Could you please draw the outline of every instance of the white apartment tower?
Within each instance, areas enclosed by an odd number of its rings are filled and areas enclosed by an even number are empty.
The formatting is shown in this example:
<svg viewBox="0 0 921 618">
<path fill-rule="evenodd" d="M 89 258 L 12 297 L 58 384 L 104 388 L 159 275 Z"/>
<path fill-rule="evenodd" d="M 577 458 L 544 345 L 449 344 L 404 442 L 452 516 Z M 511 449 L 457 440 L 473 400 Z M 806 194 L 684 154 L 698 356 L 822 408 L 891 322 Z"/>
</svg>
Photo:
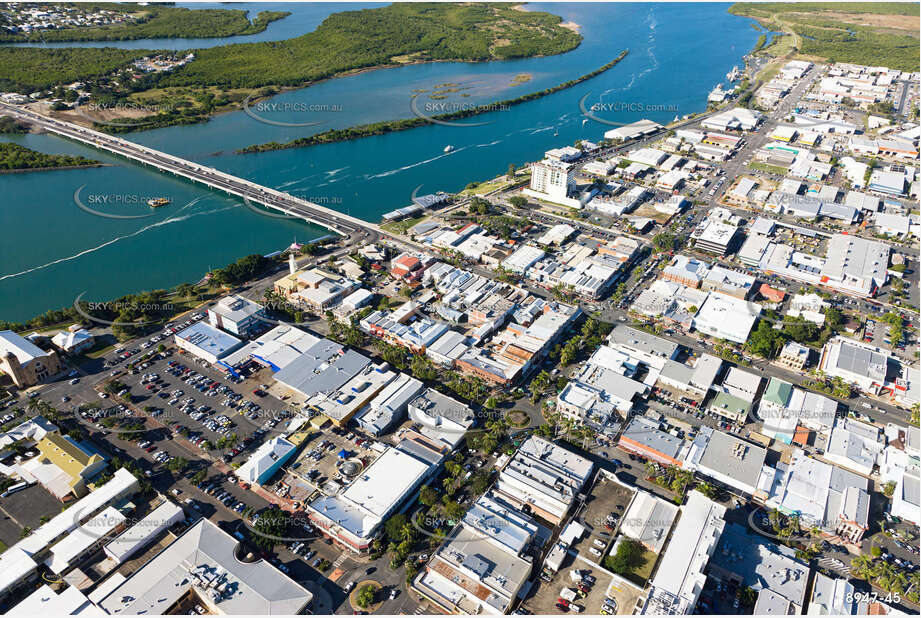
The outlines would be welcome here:
<svg viewBox="0 0 921 618">
<path fill-rule="evenodd" d="M 544 160 L 531 164 L 531 172 L 530 189 L 536 192 L 542 193 L 555 198 L 566 198 L 575 187 L 574 176 L 574 169 L 572 165 L 561 161 L 549 160 Z"/>
</svg>

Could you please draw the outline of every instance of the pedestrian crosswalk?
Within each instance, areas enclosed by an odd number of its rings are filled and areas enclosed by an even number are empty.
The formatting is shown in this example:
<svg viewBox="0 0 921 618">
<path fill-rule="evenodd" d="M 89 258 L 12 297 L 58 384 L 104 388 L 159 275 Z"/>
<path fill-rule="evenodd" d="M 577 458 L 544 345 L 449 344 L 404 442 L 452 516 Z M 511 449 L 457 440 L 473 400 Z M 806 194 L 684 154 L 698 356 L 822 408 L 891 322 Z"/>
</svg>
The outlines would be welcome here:
<svg viewBox="0 0 921 618">
<path fill-rule="evenodd" d="M 339 568 L 349 557 L 348 552 L 344 552 L 340 554 L 332 564 L 333 568 Z"/>
<path fill-rule="evenodd" d="M 849 574 L 850 570 L 848 565 L 840 560 L 835 558 L 822 557 L 817 560 L 820 567 L 846 574 Z"/>
</svg>

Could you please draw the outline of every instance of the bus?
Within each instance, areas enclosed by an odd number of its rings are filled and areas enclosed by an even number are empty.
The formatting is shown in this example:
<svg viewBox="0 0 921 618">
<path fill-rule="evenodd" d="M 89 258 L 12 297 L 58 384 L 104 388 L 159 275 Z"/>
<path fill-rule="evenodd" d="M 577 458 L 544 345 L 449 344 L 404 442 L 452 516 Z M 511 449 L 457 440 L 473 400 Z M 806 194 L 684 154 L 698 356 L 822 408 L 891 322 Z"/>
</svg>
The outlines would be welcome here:
<svg viewBox="0 0 921 618">
<path fill-rule="evenodd" d="M 4 498 L 10 495 L 27 488 L 33 484 L 26 481 L 21 482 L 10 486 L 7 490 L 3 492 L 0 496 Z"/>
</svg>

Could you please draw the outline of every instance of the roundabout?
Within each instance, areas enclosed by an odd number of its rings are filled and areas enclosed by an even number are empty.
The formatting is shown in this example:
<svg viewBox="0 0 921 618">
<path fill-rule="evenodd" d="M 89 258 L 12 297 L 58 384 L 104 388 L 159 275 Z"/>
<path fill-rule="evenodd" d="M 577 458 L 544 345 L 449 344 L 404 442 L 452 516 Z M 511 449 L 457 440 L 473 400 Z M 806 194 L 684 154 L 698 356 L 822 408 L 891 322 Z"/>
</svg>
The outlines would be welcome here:
<svg viewBox="0 0 921 618">
<path fill-rule="evenodd" d="M 381 596 L 383 586 L 379 583 L 373 580 L 365 580 L 358 583 L 349 594 L 349 602 L 353 610 L 373 613 L 380 607 L 384 600 Z M 362 606 L 359 602 L 365 596 L 369 596 L 372 600 L 366 606 Z"/>
</svg>

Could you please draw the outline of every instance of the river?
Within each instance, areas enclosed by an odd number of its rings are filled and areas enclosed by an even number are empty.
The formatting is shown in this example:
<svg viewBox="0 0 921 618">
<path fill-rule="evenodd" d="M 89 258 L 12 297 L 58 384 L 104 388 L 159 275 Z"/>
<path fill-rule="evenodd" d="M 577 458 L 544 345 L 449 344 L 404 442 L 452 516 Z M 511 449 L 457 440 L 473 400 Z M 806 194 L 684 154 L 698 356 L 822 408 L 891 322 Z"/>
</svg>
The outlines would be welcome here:
<svg viewBox="0 0 921 618">
<path fill-rule="evenodd" d="M 412 192 L 460 191 L 469 181 L 486 179 L 504 172 L 510 164 L 539 159 L 543 151 L 582 139 L 598 140 L 610 126 L 583 118 L 577 103 L 586 95 L 588 105 L 599 102 L 623 108 L 596 114 L 611 121 L 628 122 L 648 117 L 661 122 L 705 109 L 707 92 L 755 45 L 758 35 L 748 20 L 727 14 L 728 4 L 598 4 L 541 4 L 539 8 L 581 25 L 584 42 L 575 50 L 558 56 L 489 63 L 428 63 L 366 72 L 281 94 L 271 100 L 279 111 L 263 110 L 255 113 L 268 121 L 311 126 L 279 126 L 262 122 L 241 111 L 223 114 L 207 123 L 126 134 L 129 139 L 272 186 L 370 221 L 378 221 L 382 213 L 409 204 Z M 250 253 L 268 253 L 327 233 L 314 226 L 257 214 L 236 200 L 51 135 L 4 136 L 43 152 L 80 154 L 114 164 L 109 167 L 0 176 L 0 224 L 7 232 L 0 260 L 0 318 L 23 320 L 46 310 L 70 305 L 79 293 L 93 301 L 199 279 L 205 271 Z M 234 148 L 273 140 L 284 141 L 331 128 L 411 116 L 410 94 L 417 89 L 420 110 L 433 103 L 480 103 L 511 97 L 552 86 L 588 72 L 612 60 L 624 48 L 631 53 L 613 69 L 578 86 L 520 106 L 461 121 L 488 125 L 460 127 L 432 126 L 344 143 L 248 155 L 233 155 Z M 248 40 L 297 35 L 343 5 L 283 5 L 294 14 Z M 78 191 L 81 202 L 108 213 L 152 213 L 139 199 L 164 195 L 173 201 L 144 218 L 123 220 L 98 217 L 76 207 L 73 194 Z M 432 88 L 447 83 L 461 89 L 444 100 L 430 99 Z M 513 80 L 523 73 L 530 78 L 522 84 Z"/>
</svg>

